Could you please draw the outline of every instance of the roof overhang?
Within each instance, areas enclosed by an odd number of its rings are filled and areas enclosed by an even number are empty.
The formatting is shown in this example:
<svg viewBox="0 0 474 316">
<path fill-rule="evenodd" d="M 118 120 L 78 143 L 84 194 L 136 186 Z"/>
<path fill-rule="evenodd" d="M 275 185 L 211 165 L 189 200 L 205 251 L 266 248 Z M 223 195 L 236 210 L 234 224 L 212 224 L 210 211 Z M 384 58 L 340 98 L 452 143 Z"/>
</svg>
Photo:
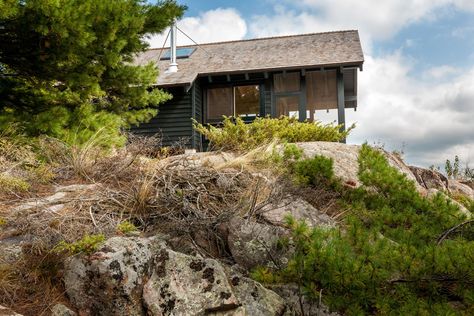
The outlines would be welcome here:
<svg viewBox="0 0 474 316">
<path fill-rule="evenodd" d="M 169 84 L 154 84 L 151 86 L 162 88 L 170 88 L 183 86 L 188 87 L 187 92 L 191 88 L 197 78 L 202 77 L 217 76 L 234 75 L 252 73 L 264 73 L 288 71 L 305 70 L 327 70 L 340 68 L 343 69 L 358 69 L 361 71 L 363 70 L 363 66 L 364 60 L 358 62 L 342 63 L 329 64 L 307 65 L 302 65 L 286 67 L 259 68 L 257 69 L 247 69 L 226 71 L 210 72 L 204 72 L 196 74 L 192 80 L 188 82 L 181 82 Z"/>
</svg>

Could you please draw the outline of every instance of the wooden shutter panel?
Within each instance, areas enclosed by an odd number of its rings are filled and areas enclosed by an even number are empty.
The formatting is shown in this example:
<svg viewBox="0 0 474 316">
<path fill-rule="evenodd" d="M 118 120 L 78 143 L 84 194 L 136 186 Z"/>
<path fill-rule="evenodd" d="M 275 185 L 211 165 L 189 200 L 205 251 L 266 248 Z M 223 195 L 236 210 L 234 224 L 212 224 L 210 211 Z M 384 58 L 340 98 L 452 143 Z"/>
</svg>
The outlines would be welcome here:
<svg viewBox="0 0 474 316">
<path fill-rule="evenodd" d="M 229 116 L 233 116 L 233 95 L 231 87 L 227 87 L 223 88 L 213 88 L 207 90 L 207 119 L 222 119 L 222 115 Z"/>
</svg>

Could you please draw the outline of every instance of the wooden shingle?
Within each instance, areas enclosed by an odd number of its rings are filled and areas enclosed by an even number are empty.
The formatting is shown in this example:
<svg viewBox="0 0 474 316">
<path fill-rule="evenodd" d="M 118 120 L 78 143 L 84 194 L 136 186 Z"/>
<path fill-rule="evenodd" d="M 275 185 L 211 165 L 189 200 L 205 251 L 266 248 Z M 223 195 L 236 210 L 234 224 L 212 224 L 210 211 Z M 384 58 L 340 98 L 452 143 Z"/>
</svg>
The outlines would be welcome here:
<svg viewBox="0 0 474 316">
<path fill-rule="evenodd" d="M 161 49 L 151 49 L 138 55 L 135 60 L 136 64 L 146 64 L 152 61 L 158 65 L 160 72 L 155 85 L 160 86 L 191 85 L 199 75 L 210 75 L 257 72 L 280 70 L 298 69 L 316 67 L 347 66 L 362 66 L 364 59 L 358 32 L 355 30 L 342 31 L 286 36 L 224 42 L 183 46 L 181 47 L 196 47 L 194 53 L 188 58 L 178 59 L 179 72 L 173 73 L 166 73 L 170 60 L 159 60 Z"/>
</svg>

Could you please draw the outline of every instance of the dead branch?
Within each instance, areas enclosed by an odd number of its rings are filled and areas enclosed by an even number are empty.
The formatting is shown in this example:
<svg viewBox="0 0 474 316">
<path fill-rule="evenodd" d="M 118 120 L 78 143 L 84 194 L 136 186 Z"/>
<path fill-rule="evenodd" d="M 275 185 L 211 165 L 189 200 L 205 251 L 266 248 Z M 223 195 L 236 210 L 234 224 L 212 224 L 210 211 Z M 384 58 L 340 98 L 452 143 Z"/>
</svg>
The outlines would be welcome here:
<svg viewBox="0 0 474 316">
<path fill-rule="evenodd" d="M 440 245 L 449 235 L 457 230 L 462 227 L 474 222 L 474 220 L 468 220 L 466 221 L 461 223 L 453 227 L 442 233 L 438 239 L 437 240 L 437 245 Z"/>
</svg>

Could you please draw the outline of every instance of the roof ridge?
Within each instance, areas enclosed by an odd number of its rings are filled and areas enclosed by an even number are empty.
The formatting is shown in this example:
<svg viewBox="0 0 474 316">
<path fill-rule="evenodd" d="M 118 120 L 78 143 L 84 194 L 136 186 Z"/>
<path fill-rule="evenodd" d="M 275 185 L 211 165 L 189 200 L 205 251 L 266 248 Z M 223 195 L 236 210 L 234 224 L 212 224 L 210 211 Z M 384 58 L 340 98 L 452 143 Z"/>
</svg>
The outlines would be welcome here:
<svg viewBox="0 0 474 316">
<path fill-rule="evenodd" d="M 358 32 L 358 30 L 352 29 L 350 30 L 343 30 L 333 31 L 319 32 L 307 33 L 276 36 L 263 37 L 259 38 L 245 39 L 226 41 L 213 42 L 201 43 L 203 44 L 185 45 L 177 46 L 177 48 L 206 46 L 208 45 L 223 44 L 232 43 L 245 42 L 258 41 L 260 40 L 277 39 L 295 37 L 299 37 L 317 35 L 330 34 L 339 33 Z M 151 48 L 146 51 L 157 50 L 161 50 L 162 48 Z M 169 45 L 163 48 L 168 49 Z"/>
</svg>

